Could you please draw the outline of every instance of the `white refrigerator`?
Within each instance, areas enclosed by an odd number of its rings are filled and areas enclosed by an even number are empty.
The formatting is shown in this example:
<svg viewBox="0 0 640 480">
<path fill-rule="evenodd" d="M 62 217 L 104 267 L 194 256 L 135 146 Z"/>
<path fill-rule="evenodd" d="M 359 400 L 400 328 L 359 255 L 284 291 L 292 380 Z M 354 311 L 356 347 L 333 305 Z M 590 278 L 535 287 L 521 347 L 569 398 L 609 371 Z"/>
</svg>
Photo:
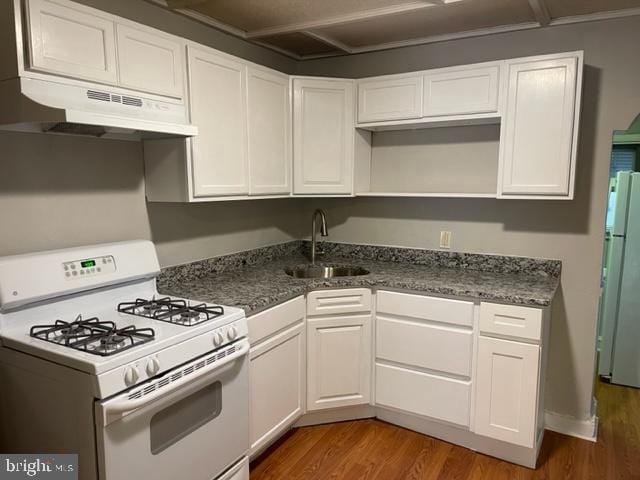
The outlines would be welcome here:
<svg viewBox="0 0 640 480">
<path fill-rule="evenodd" d="M 640 387 L 640 173 L 620 172 L 612 186 L 608 224 L 603 299 L 601 310 L 601 342 L 599 366 L 599 374 L 610 378 L 613 383 L 636 387 Z"/>
</svg>

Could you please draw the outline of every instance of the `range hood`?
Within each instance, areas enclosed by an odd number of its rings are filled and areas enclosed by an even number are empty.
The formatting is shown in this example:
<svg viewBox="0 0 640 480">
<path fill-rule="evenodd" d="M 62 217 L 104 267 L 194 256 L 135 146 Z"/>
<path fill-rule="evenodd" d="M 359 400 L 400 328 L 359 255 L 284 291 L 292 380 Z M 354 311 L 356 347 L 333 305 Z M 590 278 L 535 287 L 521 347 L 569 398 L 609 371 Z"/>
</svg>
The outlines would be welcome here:
<svg viewBox="0 0 640 480">
<path fill-rule="evenodd" d="M 145 97 L 136 93 L 126 93 L 121 89 L 98 85 L 92 88 L 62 77 L 42 75 L 37 78 L 22 76 L 0 82 L 0 130 L 76 135 L 129 140 L 138 140 L 146 138 L 188 137 L 197 135 L 197 127 L 186 123 L 185 105 Z"/>
</svg>

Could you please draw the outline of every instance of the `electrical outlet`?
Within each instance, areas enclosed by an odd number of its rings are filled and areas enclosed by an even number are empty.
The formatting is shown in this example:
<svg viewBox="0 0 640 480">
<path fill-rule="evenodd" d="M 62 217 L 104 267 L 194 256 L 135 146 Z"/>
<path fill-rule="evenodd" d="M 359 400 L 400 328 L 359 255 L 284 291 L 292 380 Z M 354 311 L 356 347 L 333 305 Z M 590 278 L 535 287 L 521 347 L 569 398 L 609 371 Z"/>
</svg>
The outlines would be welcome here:
<svg viewBox="0 0 640 480">
<path fill-rule="evenodd" d="M 452 232 L 450 231 L 441 231 L 440 234 L 440 248 L 446 249 L 450 249 L 451 247 Z"/>
</svg>

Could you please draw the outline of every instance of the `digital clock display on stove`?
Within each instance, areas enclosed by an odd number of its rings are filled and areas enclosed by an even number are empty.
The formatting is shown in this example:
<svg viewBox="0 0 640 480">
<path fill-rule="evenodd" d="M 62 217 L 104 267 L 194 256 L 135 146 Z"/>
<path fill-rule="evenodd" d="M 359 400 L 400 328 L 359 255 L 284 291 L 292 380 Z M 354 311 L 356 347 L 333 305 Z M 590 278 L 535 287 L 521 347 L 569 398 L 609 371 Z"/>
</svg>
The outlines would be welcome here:
<svg viewBox="0 0 640 480">
<path fill-rule="evenodd" d="M 96 261 L 94 260 L 87 260 L 80 262 L 82 267 L 85 268 L 95 267 L 96 265 Z"/>
</svg>

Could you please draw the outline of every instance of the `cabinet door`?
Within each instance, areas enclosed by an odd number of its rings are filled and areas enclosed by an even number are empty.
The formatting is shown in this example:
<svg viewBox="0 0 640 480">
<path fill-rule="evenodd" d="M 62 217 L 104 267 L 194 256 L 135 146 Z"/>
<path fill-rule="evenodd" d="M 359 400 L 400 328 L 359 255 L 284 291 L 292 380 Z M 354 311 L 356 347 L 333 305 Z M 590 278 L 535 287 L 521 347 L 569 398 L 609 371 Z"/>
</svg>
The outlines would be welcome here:
<svg viewBox="0 0 640 480">
<path fill-rule="evenodd" d="M 120 85 L 127 88 L 179 98 L 183 95 L 184 60 L 182 44 L 166 36 L 146 30 L 134 28 L 122 25 L 117 25 L 118 60 Z"/>
<path fill-rule="evenodd" d="M 252 195 L 286 194 L 291 193 L 290 178 L 291 148 L 291 123 L 289 78 L 285 75 L 281 75 L 254 68 L 248 68 L 248 133 L 249 143 L 248 148 L 250 175 L 250 191 Z"/>
<path fill-rule="evenodd" d="M 241 63 L 210 51 L 189 47 L 188 54 L 191 122 L 199 127 L 199 135 L 192 138 L 192 164 L 194 196 L 199 197 L 249 194 L 247 151 L 246 102 L 245 88 L 246 82 L 246 67 Z"/>
<path fill-rule="evenodd" d="M 369 80 L 358 82 L 358 123 L 418 118 L 422 116 L 422 103 L 423 83 L 421 75 L 412 75 L 404 77 L 397 77 L 390 79 Z"/>
<path fill-rule="evenodd" d="M 574 123 L 577 119 L 576 96 L 578 57 L 522 62 L 508 63 L 508 87 L 501 136 L 499 194 L 549 195 L 569 196 L 572 189 L 570 187 L 574 149 Z"/>
<path fill-rule="evenodd" d="M 330 317 L 319 320 L 308 320 L 308 391 L 307 406 L 308 410 L 315 410 L 368 403 L 370 399 L 371 349 L 371 314 L 340 317 Z"/>
<path fill-rule="evenodd" d="M 299 324 L 251 348 L 250 355 L 250 431 L 251 453 L 259 451 L 304 413 L 305 375 L 305 332 L 303 322 Z"/>
<path fill-rule="evenodd" d="M 345 194 L 352 193 L 353 185 L 353 164 L 355 127 L 354 120 L 353 85 L 351 81 L 308 79 L 294 79 L 294 194 Z"/>
<path fill-rule="evenodd" d="M 471 115 L 481 113 L 498 112 L 498 80 L 500 76 L 500 68 L 497 64 L 490 67 L 437 70 L 426 74 L 424 78 L 424 117 L 447 115 Z"/>
<path fill-rule="evenodd" d="M 426 73 L 424 80 L 424 116 L 464 115 L 497 112 L 498 108 L 498 100 L 499 66 L 464 69 L 445 69 Z"/>
<path fill-rule="evenodd" d="M 117 83 L 117 74 L 114 23 L 107 19 L 94 15 L 93 10 L 71 2 L 53 2 L 46 0 L 28 0 L 26 4 L 28 11 L 28 36 L 30 68 L 42 71 L 80 79 L 112 84 Z"/>
<path fill-rule="evenodd" d="M 480 336 L 478 342 L 476 388 L 475 433 L 507 442 L 530 448 L 534 446 L 536 433 L 540 362 L 540 346 Z"/>
</svg>

